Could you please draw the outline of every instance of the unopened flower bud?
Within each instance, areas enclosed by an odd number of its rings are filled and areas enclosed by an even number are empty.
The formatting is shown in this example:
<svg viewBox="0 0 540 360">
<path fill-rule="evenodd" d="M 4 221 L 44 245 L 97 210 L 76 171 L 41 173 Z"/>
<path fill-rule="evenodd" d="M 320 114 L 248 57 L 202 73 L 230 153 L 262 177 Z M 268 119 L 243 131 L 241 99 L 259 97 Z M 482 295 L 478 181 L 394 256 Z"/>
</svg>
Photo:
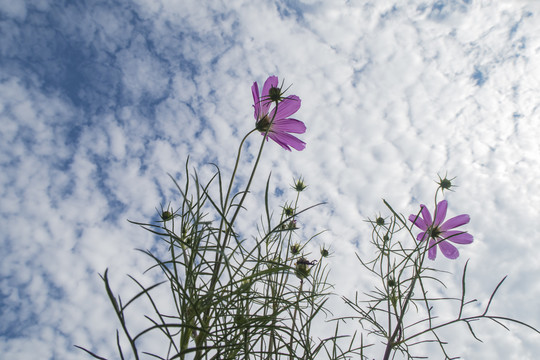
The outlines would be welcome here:
<svg viewBox="0 0 540 360">
<path fill-rule="evenodd" d="M 297 260 L 295 270 L 295 274 L 298 278 L 302 280 L 310 275 L 310 266 L 314 265 L 318 262 L 316 260 L 312 261 L 307 260 L 306 258 L 302 256 L 301 258 Z"/>
<path fill-rule="evenodd" d="M 234 320 L 236 324 L 237 325 L 241 327 L 247 323 L 247 317 L 241 314 L 238 314 L 234 316 Z"/>
<path fill-rule="evenodd" d="M 322 257 L 328 257 L 329 255 L 329 251 L 325 248 L 323 247 L 320 252 Z"/>
<path fill-rule="evenodd" d="M 284 230 L 296 230 L 297 228 L 296 224 L 297 224 L 296 220 L 292 220 L 287 223 L 284 223 L 281 225 L 281 229 Z"/>
<path fill-rule="evenodd" d="M 163 211 L 161 215 L 162 220 L 164 221 L 168 221 L 172 219 L 173 218 L 173 214 L 170 211 L 166 210 L 168 211 Z"/>
<path fill-rule="evenodd" d="M 291 244 L 290 250 L 292 255 L 296 255 L 299 254 L 300 250 L 300 244 L 296 243 L 292 245 Z"/>
<path fill-rule="evenodd" d="M 275 87 L 271 87 L 269 90 L 268 96 L 270 101 L 276 102 L 280 101 L 282 98 L 282 93 L 280 88 Z"/>
<path fill-rule="evenodd" d="M 240 285 L 239 290 L 239 292 L 245 293 L 249 292 L 249 291 L 251 287 L 251 282 L 248 280 L 243 280 Z"/>
<path fill-rule="evenodd" d="M 442 180 L 440 184 L 441 188 L 446 189 L 451 189 L 449 188 L 453 185 L 452 184 L 450 180 L 445 178 L 445 179 Z"/>
<path fill-rule="evenodd" d="M 288 217 L 293 216 L 294 214 L 294 209 L 289 206 L 288 206 L 284 208 L 284 214 Z"/>
<path fill-rule="evenodd" d="M 392 294 L 390 297 L 390 301 L 391 301 L 393 306 L 396 307 L 397 305 L 398 298 L 397 297 L 395 294 Z"/>
<path fill-rule="evenodd" d="M 295 183 L 293 187 L 297 192 L 300 192 L 304 190 L 307 186 L 303 181 L 302 179 L 298 179 Z"/>
<path fill-rule="evenodd" d="M 448 179 L 446 175 L 443 179 L 439 175 L 439 182 L 437 183 L 442 190 L 448 190 L 452 191 L 451 188 L 456 186 L 451 182 L 456 178 Z"/>
<path fill-rule="evenodd" d="M 308 277 L 310 273 L 310 269 L 307 264 L 301 263 L 297 263 L 296 266 L 295 270 L 295 274 L 299 279 L 303 280 L 303 279 Z"/>
</svg>

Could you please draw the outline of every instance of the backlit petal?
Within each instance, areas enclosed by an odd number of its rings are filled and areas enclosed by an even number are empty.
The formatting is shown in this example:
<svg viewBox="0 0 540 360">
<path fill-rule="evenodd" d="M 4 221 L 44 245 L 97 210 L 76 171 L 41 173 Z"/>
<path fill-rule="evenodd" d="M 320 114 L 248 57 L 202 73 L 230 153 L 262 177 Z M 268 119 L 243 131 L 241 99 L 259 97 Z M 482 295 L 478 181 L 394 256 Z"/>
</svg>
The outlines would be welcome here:
<svg viewBox="0 0 540 360">
<path fill-rule="evenodd" d="M 429 227 L 433 224 L 430 212 L 429 211 L 425 205 L 421 204 L 421 211 L 426 227 Z"/>
<path fill-rule="evenodd" d="M 438 203 L 436 211 L 435 218 L 434 226 L 436 227 L 442 223 L 446 217 L 447 209 L 448 204 L 446 200 L 443 200 Z"/>
<path fill-rule="evenodd" d="M 270 101 L 268 97 L 270 88 L 274 87 L 278 87 L 278 78 L 275 76 L 272 76 L 268 77 L 263 86 L 263 88 L 261 96 L 261 104 L 262 110 L 264 114 L 267 114 L 270 106 L 272 102 Z"/>
<path fill-rule="evenodd" d="M 417 235 L 417 241 L 421 242 L 422 241 L 426 240 L 428 237 L 427 232 L 425 231 L 421 232 Z"/>
<path fill-rule="evenodd" d="M 455 243 L 460 244 L 469 244 L 473 242 L 473 236 L 466 232 L 453 230 L 451 231 L 446 231 L 441 234 L 444 238 Z"/>
<path fill-rule="evenodd" d="M 287 146 L 290 146 L 299 151 L 302 151 L 305 147 L 305 143 L 296 137 L 286 133 L 269 133 L 269 136 L 280 145 L 288 150 L 290 150 L 291 149 Z"/>
<path fill-rule="evenodd" d="M 428 258 L 431 260 L 435 260 L 437 253 L 437 248 L 436 241 L 432 239 L 430 239 L 428 253 Z"/>
<path fill-rule="evenodd" d="M 440 226 L 440 231 L 444 231 L 455 228 L 462 225 L 469 223 L 470 219 L 469 215 L 465 214 L 463 214 L 450 219 Z"/>
<path fill-rule="evenodd" d="M 297 134 L 305 133 L 306 127 L 304 123 L 298 120 L 294 119 L 276 119 L 272 125 L 272 130 L 277 132 L 299 133 Z"/>
<path fill-rule="evenodd" d="M 301 105 L 301 100 L 297 95 L 293 95 L 284 99 L 278 104 L 277 109 L 276 119 L 281 119 L 286 118 L 297 112 Z M 273 116 L 275 111 L 275 108 L 270 115 Z"/>
<path fill-rule="evenodd" d="M 278 134 L 274 133 L 268 133 L 268 138 L 272 139 L 274 141 L 285 149 L 289 151 L 291 151 L 291 150 L 287 143 L 284 141 L 282 139 Z"/>
<path fill-rule="evenodd" d="M 447 241 L 442 241 L 438 243 L 438 244 L 440 248 L 443 255 L 449 259 L 455 259 L 459 257 L 459 253 L 458 249 Z"/>
<path fill-rule="evenodd" d="M 415 225 L 421 229 L 425 231 L 424 232 L 426 231 L 428 227 L 426 226 L 424 221 L 420 215 L 421 214 L 412 214 L 409 216 L 409 220 Z"/>
<path fill-rule="evenodd" d="M 254 116 L 256 120 L 259 120 L 259 116 L 261 111 L 261 108 L 259 100 L 259 91 L 257 82 L 254 82 L 251 89 L 252 89 L 252 93 L 254 102 Z"/>
</svg>

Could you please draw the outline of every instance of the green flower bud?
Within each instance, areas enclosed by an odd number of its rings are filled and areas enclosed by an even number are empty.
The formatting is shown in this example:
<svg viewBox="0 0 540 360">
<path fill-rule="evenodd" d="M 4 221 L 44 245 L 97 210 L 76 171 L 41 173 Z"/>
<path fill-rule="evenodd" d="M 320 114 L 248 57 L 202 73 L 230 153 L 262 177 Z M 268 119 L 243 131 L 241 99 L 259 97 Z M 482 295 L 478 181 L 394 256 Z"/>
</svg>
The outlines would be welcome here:
<svg viewBox="0 0 540 360">
<path fill-rule="evenodd" d="M 291 220 L 288 224 L 288 230 L 293 230 L 297 229 L 296 223 L 297 224 L 296 220 Z"/>
<path fill-rule="evenodd" d="M 284 212 L 285 216 L 290 217 L 294 215 L 294 209 L 289 206 L 287 206 L 284 208 Z"/>
<path fill-rule="evenodd" d="M 275 87 L 271 87 L 269 90 L 269 92 L 268 97 L 270 101 L 277 102 L 281 101 L 282 97 L 282 93 L 280 88 Z"/>
<path fill-rule="evenodd" d="M 301 192 L 302 191 L 307 187 L 301 178 L 294 183 L 293 187 L 297 192 Z"/>
<path fill-rule="evenodd" d="M 239 292 L 244 293 L 250 292 L 249 291 L 251 287 L 251 282 L 248 280 L 243 280 L 240 285 L 239 288 Z"/>
<path fill-rule="evenodd" d="M 295 274 L 299 279 L 303 280 L 303 279 L 308 277 L 310 273 L 310 269 L 307 264 L 298 264 L 297 262 L 295 270 Z"/>
<path fill-rule="evenodd" d="M 167 211 L 163 211 L 161 215 L 162 220 L 166 222 L 167 221 L 171 220 L 174 216 L 170 211 L 166 210 Z"/>
<path fill-rule="evenodd" d="M 442 178 L 439 175 L 439 182 L 437 183 L 442 190 L 448 190 L 453 191 L 450 189 L 456 186 L 451 182 L 456 178 L 448 179 L 446 175 L 444 176 L 446 177 Z"/>
<path fill-rule="evenodd" d="M 317 261 L 310 261 L 305 258 L 306 257 L 301 257 L 301 258 L 297 260 L 295 268 L 295 274 L 299 279 L 303 280 L 303 279 L 308 277 L 310 273 L 310 266 L 315 265 Z"/>
<path fill-rule="evenodd" d="M 329 255 L 329 251 L 325 248 L 323 247 L 320 252 L 322 257 L 328 257 Z"/>
<path fill-rule="evenodd" d="M 247 317 L 241 314 L 238 314 L 234 316 L 234 320 L 235 322 L 238 326 L 242 326 L 246 324 L 247 322 Z"/>
<path fill-rule="evenodd" d="M 453 185 L 452 184 L 450 180 L 445 178 L 446 179 L 442 179 L 440 185 L 443 189 L 451 189 L 449 188 Z"/>
<path fill-rule="evenodd" d="M 395 294 L 392 294 L 390 297 L 390 301 L 391 301 L 393 306 L 396 307 L 397 305 L 398 298 L 397 297 Z"/>
<path fill-rule="evenodd" d="M 297 228 L 296 224 L 296 220 L 292 220 L 287 223 L 283 223 L 281 226 L 281 229 L 284 230 L 296 230 Z"/>
</svg>

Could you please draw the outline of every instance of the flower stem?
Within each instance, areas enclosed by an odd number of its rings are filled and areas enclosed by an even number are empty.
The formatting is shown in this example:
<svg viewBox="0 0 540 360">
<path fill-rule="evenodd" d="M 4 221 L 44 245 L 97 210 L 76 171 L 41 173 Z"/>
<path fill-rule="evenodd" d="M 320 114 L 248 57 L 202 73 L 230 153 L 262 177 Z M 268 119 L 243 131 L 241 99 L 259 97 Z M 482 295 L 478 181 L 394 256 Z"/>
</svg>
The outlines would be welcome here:
<svg viewBox="0 0 540 360">
<path fill-rule="evenodd" d="M 407 295 L 403 304 L 400 308 L 400 313 L 397 317 L 397 322 L 391 336 L 388 340 L 383 358 L 383 360 L 388 360 L 390 356 L 395 345 L 400 342 L 399 338 L 403 335 L 402 332 L 403 324 L 406 311 L 409 302 L 411 298 L 417 281 L 421 277 L 422 268 L 426 253 L 427 253 L 427 249 L 419 253 L 415 262 L 416 264 L 415 269 L 416 273 L 414 275 L 410 286 Z"/>
<path fill-rule="evenodd" d="M 303 285 L 303 279 L 301 279 L 300 282 L 300 286 L 298 291 L 296 304 L 295 307 L 293 316 L 292 321 L 291 333 L 289 346 L 290 356 L 290 360 L 294 359 L 293 358 L 293 348 L 292 350 L 294 336 L 293 338 L 293 336 L 296 323 L 296 318 L 299 305 L 300 297 L 302 291 Z"/>
<path fill-rule="evenodd" d="M 232 189 L 239 163 L 242 148 L 248 136 L 257 130 L 253 129 L 243 138 L 240 144 L 234 168 L 228 188 L 226 196 L 222 205 L 221 221 L 218 234 L 217 245 L 219 250 L 216 252 L 215 263 L 216 265 L 213 271 L 208 290 L 208 295 L 211 300 L 218 281 L 225 250 L 228 244 L 234 223 L 237 217 L 249 190 L 259 163 L 268 134 L 269 129 L 267 130 L 261 143 L 255 163 L 253 167 L 247 184 L 240 201 L 237 205 L 232 217 L 228 223 L 226 219 L 229 208 L 230 210 L 229 197 Z M 201 332 L 196 340 L 196 347 L 202 346 L 207 337 L 206 332 Z M 210 314 L 211 308 L 208 308 L 205 312 L 203 319 L 203 328 L 207 328 L 210 320 Z M 195 358 L 197 360 L 202 358 L 202 351 L 198 348 Z M 276 101 L 275 111 L 270 123 L 272 123 L 277 113 L 278 104 Z M 222 233 L 225 226 L 225 231 L 222 240 Z"/>
</svg>

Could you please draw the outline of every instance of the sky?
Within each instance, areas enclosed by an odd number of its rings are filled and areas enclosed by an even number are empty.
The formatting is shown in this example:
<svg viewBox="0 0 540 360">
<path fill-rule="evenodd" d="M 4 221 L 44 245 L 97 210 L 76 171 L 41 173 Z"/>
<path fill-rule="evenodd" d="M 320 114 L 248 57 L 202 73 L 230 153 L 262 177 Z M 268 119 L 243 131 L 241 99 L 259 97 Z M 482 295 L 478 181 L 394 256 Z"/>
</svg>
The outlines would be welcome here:
<svg viewBox="0 0 540 360">
<path fill-rule="evenodd" d="M 301 175 L 309 185 L 300 203 L 304 206 L 326 202 L 298 218 L 300 240 L 326 229 L 313 243 L 330 247 L 333 256 L 327 259 L 336 293 L 347 296 L 371 290 L 372 285 L 355 256 L 370 257 L 370 227 L 364 219 L 390 215 L 381 200 L 385 199 L 401 214 L 417 213 L 420 204 L 432 205 L 438 175 L 455 177 L 456 192 L 445 192 L 450 216 L 466 213 L 472 218 L 466 228 L 475 238 L 474 244 L 459 247 L 461 257 L 452 261 L 439 256 L 436 265 L 453 272 L 444 278 L 450 290 L 459 286 L 461 271 L 468 258 L 469 294 L 484 304 L 501 278 L 508 275 L 493 307 L 494 313 L 522 320 L 540 328 L 540 230 L 535 227 L 540 217 L 540 66 L 540 0 L 383 0 L 343 1 L 333 0 L 219 1 L 171 0 L 93 1 L 0 0 L 0 355 L 9 359 L 89 359 L 73 345 L 82 345 L 106 357 L 115 357 L 115 319 L 99 276 L 108 268 L 113 287 L 126 298 L 135 291 L 127 273 L 151 283 L 142 273 L 152 262 L 134 249 L 158 247 L 155 237 L 126 220 L 151 221 L 161 204 L 178 202 L 179 196 L 168 174 L 182 181 L 187 157 L 203 178 L 211 178 L 211 162 L 219 164 L 221 171 L 230 175 L 240 139 L 254 127 L 251 85 L 275 74 L 303 103 L 295 117 L 305 123 L 308 131 L 299 137 L 308 144 L 303 152 L 288 152 L 272 142 L 267 143 L 247 207 L 262 210 L 264 185 L 270 171 L 274 209 L 293 197 L 290 184 Z M 540 335 L 512 325 L 509 332 L 493 324 L 477 324 L 482 343 L 476 342 L 461 325 L 444 333 L 454 355 L 467 359 L 535 359 L 540 352 Z M 261 137 L 252 135 L 247 145 L 245 162 L 255 155 Z M 238 224 L 252 230 L 260 217 L 246 214 Z M 237 177 L 246 182 L 249 166 L 243 166 Z"/>
</svg>

